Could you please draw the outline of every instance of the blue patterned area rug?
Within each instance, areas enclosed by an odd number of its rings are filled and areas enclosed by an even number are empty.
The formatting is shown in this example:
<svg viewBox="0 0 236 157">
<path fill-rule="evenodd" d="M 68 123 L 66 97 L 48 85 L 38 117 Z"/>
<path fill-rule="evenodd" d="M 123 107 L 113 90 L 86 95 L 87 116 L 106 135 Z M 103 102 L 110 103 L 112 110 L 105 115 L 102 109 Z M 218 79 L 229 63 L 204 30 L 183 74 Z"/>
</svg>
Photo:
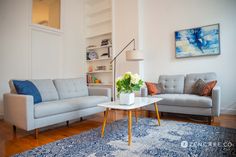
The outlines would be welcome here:
<svg viewBox="0 0 236 157">
<path fill-rule="evenodd" d="M 148 157 L 153 156 L 184 157 L 201 157 L 212 156 L 216 157 L 227 156 L 236 156 L 236 129 L 230 129 L 205 125 L 165 120 L 161 120 L 161 126 L 157 126 L 157 120 L 149 118 L 140 118 L 137 124 L 133 118 L 133 124 L 132 128 L 133 130 L 132 145 L 128 147 L 127 140 L 127 119 L 117 121 L 107 125 L 104 138 L 100 137 L 101 128 L 97 128 L 86 132 L 44 145 L 28 151 L 15 155 L 19 157 L 33 156 L 44 157 L 58 156 L 62 157 L 66 156 L 79 157 L 99 157 L 106 156 L 110 157 L 114 156 L 123 157 Z"/>
</svg>

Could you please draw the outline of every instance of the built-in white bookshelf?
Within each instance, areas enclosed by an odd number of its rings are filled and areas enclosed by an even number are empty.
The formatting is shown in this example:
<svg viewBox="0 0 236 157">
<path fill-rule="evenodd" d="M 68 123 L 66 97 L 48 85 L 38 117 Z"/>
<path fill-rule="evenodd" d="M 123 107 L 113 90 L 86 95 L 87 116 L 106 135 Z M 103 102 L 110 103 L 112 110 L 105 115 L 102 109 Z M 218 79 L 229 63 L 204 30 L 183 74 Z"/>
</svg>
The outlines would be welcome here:
<svg viewBox="0 0 236 157">
<path fill-rule="evenodd" d="M 112 0 L 84 0 L 85 9 L 85 27 L 86 49 L 86 55 L 87 69 L 88 86 L 107 87 L 113 88 L 113 68 L 110 63 L 112 59 L 112 40 L 111 42 L 112 36 Z M 104 39 L 108 39 L 109 42 L 101 44 Z"/>
</svg>

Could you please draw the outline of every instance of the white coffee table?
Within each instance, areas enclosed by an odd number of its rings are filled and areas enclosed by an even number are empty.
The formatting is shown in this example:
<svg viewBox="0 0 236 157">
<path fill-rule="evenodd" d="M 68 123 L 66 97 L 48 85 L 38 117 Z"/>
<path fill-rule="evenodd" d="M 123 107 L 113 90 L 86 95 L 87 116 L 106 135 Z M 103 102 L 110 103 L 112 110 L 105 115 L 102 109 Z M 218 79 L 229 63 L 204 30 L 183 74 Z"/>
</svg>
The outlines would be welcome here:
<svg viewBox="0 0 236 157">
<path fill-rule="evenodd" d="M 136 122 L 137 120 L 137 114 L 136 109 L 152 104 L 154 104 L 155 109 L 158 122 L 159 126 L 160 124 L 160 118 L 158 110 L 157 102 L 161 101 L 162 99 L 163 98 L 158 98 L 140 97 L 136 97 L 135 99 L 135 103 L 132 105 L 121 105 L 119 104 L 119 100 L 115 101 L 98 104 L 98 106 L 103 107 L 107 108 L 106 109 L 104 120 L 101 133 L 101 137 L 104 137 L 104 132 L 107 120 L 107 118 L 109 110 L 110 109 L 124 110 L 128 111 L 128 145 L 130 145 L 132 141 L 132 111 L 135 110 Z"/>
</svg>

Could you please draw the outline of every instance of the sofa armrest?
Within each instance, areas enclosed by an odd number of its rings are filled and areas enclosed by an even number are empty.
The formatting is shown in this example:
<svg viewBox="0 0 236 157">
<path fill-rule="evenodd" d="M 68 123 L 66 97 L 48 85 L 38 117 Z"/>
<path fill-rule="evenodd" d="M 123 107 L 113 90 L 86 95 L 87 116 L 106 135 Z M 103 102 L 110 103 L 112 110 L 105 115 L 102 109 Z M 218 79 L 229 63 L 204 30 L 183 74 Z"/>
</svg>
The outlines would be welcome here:
<svg viewBox="0 0 236 157">
<path fill-rule="evenodd" d="M 29 131 L 34 129 L 34 105 L 33 96 L 27 95 L 12 94 L 8 93 L 3 95 L 4 105 L 4 120 L 5 120 L 18 127 L 25 130 Z"/>
<path fill-rule="evenodd" d="M 218 86 L 217 86 L 213 88 L 212 93 L 212 115 L 215 116 L 219 116 L 220 114 L 220 110 L 221 96 L 221 88 Z"/>
<path fill-rule="evenodd" d="M 109 88 L 104 88 L 92 87 L 88 87 L 89 95 L 92 96 L 106 96 L 110 98 L 111 98 L 111 89 Z"/>
</svg>

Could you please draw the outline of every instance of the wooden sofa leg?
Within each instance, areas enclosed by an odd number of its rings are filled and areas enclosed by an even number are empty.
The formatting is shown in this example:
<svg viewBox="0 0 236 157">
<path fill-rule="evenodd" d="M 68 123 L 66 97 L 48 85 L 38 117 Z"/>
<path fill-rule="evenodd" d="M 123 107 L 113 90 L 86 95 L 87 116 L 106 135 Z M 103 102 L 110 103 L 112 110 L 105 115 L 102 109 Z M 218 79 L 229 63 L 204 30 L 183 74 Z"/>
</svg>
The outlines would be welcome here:
<svg viewBox="0 0 236 157">
<path fill-rule="evenodd" d="M 39 128 L 35 129 L 35 139 L 38 139 L 39 129 L 37 129 Z"/>
<path fill-rule="evenodd" d="M 211 125 L 212 117 L 210 116 L 208 116 L 208 125 Z"/>
<path fill-rule="evenodd" d="M 160 114 L 162 118 L 164 115 L 164 113 L 162 112 Z"/>
<path fill-rule="evenodd" d="M 66 121 L 66 124 L 68 128 L 69 126 L 69 121 Z"/>
<path fill-rule="evenodd" d="M 17 126 L 13 125 L 13 133 L 16 134 L 16 127 Z"/>
</svg>

